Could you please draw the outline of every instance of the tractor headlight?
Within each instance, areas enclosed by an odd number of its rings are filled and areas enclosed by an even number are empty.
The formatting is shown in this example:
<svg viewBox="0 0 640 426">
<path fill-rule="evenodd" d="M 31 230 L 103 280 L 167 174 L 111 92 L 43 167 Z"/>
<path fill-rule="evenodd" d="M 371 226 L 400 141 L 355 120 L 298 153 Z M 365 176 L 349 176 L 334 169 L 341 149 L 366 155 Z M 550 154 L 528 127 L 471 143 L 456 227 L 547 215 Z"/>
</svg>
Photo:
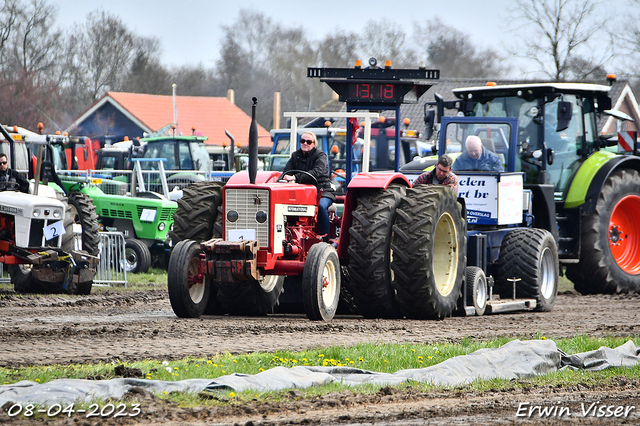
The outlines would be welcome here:
<svg viewBox="0 0 640 426">
<path fill-rule="evenodd" d="M 164 231 L 164 230 L 166 226 L 164 222 L 161 222 L 158 227 L 159 232 L 160 231 Z"/>
<path fill-rule="evenodd" d="M 59 210 L 54 210 L 53 215 L 53 217 L 58 219 L 62 217 L 62 212 Z"/>
<path fill-rule="evenodd" d="M 42 213 L 40 209 L 38 208 L 34 208 L 33 213 L 32 212 L 34 218 L 35 217 L 40 217 Z"/>
<path fill-rule="evenodd" d="M 227 219 L 229 222 L 233 222 L 237 221 L 239 216 L 237 211 L 234 210 L 230 210 L 227 214 Z"/>
<path fill-rule="evenodd" d="M 267 220 L 267 216 L 266 212 L 262 211 L 258 211 L 255 216 L 257 222 L 259 223 L 263 223 Z"/>
</svg>

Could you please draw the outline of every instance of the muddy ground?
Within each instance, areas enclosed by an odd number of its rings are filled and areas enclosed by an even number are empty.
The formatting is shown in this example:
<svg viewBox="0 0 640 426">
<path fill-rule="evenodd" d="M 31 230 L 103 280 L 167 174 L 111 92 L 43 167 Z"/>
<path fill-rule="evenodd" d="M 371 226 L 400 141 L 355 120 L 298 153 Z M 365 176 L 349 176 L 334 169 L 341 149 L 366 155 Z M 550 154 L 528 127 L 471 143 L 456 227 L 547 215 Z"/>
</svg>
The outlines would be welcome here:
<svg viewBox="0 0 640 426">
<path fill-rule="evenodd" d="M 88 296 L 67 297 L 47 296 L 22 297 L 4 289 L 0 294 L 0 366 L 14 366 L 129 361 L 151 358 L 169 360 L 192 356 L 203 357 L 222 352 L 240 353 L 281 349 L 299 350 L 332 345 L 351 345 L 361 342 L 457 342 L 466 337 L 483 340 L 503 336 L 528 339 L 540 334 L 550 339 L 579 335 L 636 337 L 640 331 L 640 295 L 586 296 L 570 293 L 559 295 L 554 310 L 549 313 L 528 312 L 478 317 L 453 317 L 443 321 L 367 320 L 357 316 L 338 316 L 328 323 L 312 322 L 298 314 L 277 314 L 262 318 L 207 316 L 197 319 L 179 319 L 173 314 L 165 291 L 96 294 Z M 444 390 L 430 393 L 382 388 L 377 395 L 361 395 L 346 391 L 311 400 L 302 399 L 297 391 L 286 392 L 287 403 L 231 403 L 221 408 L 184 409 L 158 400 L 151 395 L 143 395 L 142 414 L 130 419 L 110 419 L 107 424 L 125 423 L 278 425 L 293 424 L 377 424 L 481 424 L 546 423 L 560 421 L 564 424 L 587 424 L 605 422 L 640 424 L 640 382 L 620 380 L 593 387 L 585 385 L 557 388 L 528 385 L 508 391 L 473 392 L 469 389 Z M 630 407 L 626 418 L 583 416 L 582 409 L 593 404 Z M 520 407 L 557 407 L 561 415 L 540 417 L 535 410 L 531 416 L 516 416 Z M 87 422 L 84 418 L 43 419 L 50 424 L 105 424 L 105 419 Z M 27 420 L 10 419 L 2 412 L 0 423 L 27 424 Z"/>
</svg>

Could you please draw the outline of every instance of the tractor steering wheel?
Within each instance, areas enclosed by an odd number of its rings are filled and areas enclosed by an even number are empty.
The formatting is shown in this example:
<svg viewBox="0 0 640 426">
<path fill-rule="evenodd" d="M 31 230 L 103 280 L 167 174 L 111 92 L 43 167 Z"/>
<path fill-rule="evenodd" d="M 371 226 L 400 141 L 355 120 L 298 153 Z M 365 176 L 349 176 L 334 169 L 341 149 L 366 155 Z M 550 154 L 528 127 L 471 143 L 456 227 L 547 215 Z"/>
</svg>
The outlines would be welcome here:
<svg viewBox="0 0 640 426">
<path fill-rule="evenodd" d="M 4 182 L 0 182 L 0 191 L 19 191 L 19 183 L 15 181 L 2 181 Z"/>
<path fill-rule="evenodd" d="M 302 173 L 307 175 L 312 178 L 315 182 L 315 186 L 319 189 L 319 183 L 316 177 L 314 176 L 310 173 L 306 171 L 293 169 L 293 170 L 284 171 L 277 180 L 278 181 L 282 180 L 282 179 L 285 175 L 297 173 Z"/>
</svg>

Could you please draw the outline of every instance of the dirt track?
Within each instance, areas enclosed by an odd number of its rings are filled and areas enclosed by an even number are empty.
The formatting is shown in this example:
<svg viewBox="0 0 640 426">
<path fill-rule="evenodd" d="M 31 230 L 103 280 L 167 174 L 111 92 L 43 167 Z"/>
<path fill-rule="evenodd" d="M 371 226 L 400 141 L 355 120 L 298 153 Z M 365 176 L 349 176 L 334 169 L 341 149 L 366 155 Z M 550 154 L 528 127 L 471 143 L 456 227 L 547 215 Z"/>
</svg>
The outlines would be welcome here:
<svg viewBox="0 0 640 426">
<path fill-rule="evenodd" d="M 440 321 L 368 320 L 355 316 L 339 316 L 329 323 L 310 322 L 302 315 L 274 315 L 264 318 L 250 318 L 210 316 L 195 320 L 178 319 L 172 312 L 166 292 L 114 293 L 71 298 L 53 296 L 22 298 L 6 290 L 0 296 L 0 311 L 4 320 L 0 323 L 0 364 L 6 366 L 127 361 L 143 359 L 177 359 L 189 356 L 211 356 L 220 352 L 240 353 L 254 351 L 271 351 L 282 348 L 294 350 L 331 345 L 352 345 L 358 342 L 456 342 L 466 337 L 484 339 L 500 336 L 530 338 L 539 333 L 550 339 L 585 334 L 591 336 L 638 336 L 640 329 L 640 295 L 602 296 L 560 295 L 552 313 L 531 312 L 467 318 L 455 317 Z M 532 388 L 528 391 L 473 393 L 465 391 L 445 391 L 428 394 L 383 390 L 376 396 L 355 395 L 348 391 L 314 401 L 300 400 L 293 394 L 290 403 L 228 407 L 201 411 L 185 410 L 152 400 L 147 401 L 145 416 L 136 418 L 135 422 L 152 423 L 162 418 L 178 423 L 182 417 L 198 424 L 243 424 L 250 419 L 256 424 L 372 424 L 420 424 L 425 417 L 435 424 L 508 423 L 533 420 L 515 417 L 519 401 L 534 404 L 565 404 L 577 415 L 583 402 L 591 401 L 617 405 L 638 405 L 638 414 L 634 410 L 626 420 L 633 424 L 640 422 L 640 401 L 637 397 L 640 384 L 632 382 L 620 384 L 603 384 L 601 389 L 560 389 Z M 603 419 L 570 417 L 562 421 L 579 424 Z M 0 423 L 8 419 L 0 414 Z"/>
</svg>

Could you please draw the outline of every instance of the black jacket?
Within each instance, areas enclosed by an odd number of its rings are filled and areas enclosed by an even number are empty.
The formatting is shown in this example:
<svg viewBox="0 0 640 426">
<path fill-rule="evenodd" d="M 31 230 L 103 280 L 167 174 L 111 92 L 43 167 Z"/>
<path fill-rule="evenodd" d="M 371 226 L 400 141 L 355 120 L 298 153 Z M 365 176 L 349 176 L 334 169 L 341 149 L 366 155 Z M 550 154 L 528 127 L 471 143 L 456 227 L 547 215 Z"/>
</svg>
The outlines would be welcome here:
<svg viewBox="0 0 640 426">
<path fill-rule="evenodd" d="M 327 154 L 315 147 L 308 152 L 305 152 L 300 149 L 295 151 L 285 166 L 284 171 L 295 170 L 299 170 L 306 171 L 312 175 L 317 179 L 319 188 L 322 189 L 322 196 L 335 200 L 334 190 L 330 183 L 330 177 L 328 167 Z M 294 173 L 297 183 L 316 185 L 316 183 L 311 177 L 304 173 Z"/>
<path fill-rule="evenodd" d="M 12 169 L 8 168 L 5 173 L 0 172 L 0 191 L 11 190 L 18 189 L 20 192 L 27 193 L 29 192 L 29 183 L 27 179 L 23 177 L 20 173 Z M 8 184 L 5 182 L 13 182 L 17 183 L 17 188 L 12 184 Z"/>
</svg>

